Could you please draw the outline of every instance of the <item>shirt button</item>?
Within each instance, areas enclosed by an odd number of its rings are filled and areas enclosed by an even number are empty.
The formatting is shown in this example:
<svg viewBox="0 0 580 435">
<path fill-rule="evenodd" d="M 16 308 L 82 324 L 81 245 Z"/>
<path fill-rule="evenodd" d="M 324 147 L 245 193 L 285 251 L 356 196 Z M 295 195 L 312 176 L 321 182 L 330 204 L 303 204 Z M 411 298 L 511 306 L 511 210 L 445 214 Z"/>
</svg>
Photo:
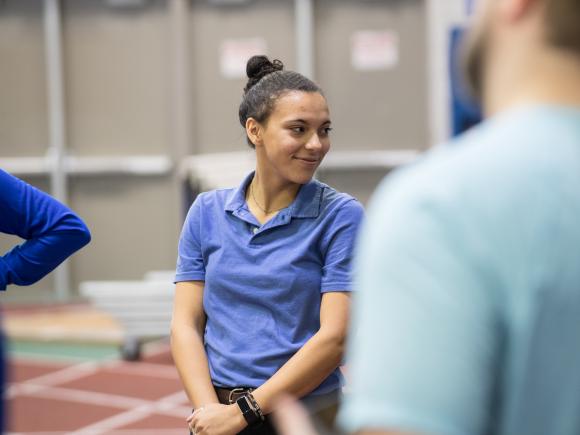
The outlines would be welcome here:
<svg viewBox="0 0 580 435">
<path fill-rule="evenodd" d="M 258 228 L 257 227 L 253 227 L 252 232 L 254 234 L 256 234 L 258 232 Z"/>
</svg>

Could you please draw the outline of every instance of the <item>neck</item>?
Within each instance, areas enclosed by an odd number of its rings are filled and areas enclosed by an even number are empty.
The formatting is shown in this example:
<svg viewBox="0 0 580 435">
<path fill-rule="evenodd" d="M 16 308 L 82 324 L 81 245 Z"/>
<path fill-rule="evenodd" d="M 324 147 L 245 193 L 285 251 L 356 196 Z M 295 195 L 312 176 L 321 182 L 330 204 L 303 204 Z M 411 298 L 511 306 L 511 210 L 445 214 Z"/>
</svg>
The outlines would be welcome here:
<svg viewBox="0 0 580 435">
<path fill-rule="evenodd" d="M 518 63 L 514 61 L 499 66 L 493 70 L 488 71 L 486 91 L 484 98 L 485 111 L 488 116 L 519 106 L 535 104 L 545 104 L 575 106 L 580 107 L 580 56 L 572 54 L 563 50 L 547 49 L 526 57 Z"/>
<path fill-rule="evenodd" d="M 252 200 L 264 214 L 271 214 L 290 205 L 294 200 L 300 187 L 299 184 L 285 182 L 281 180 L 266 176 L 257 170 L 248 188 L 247 198 Z"/>
</svg>

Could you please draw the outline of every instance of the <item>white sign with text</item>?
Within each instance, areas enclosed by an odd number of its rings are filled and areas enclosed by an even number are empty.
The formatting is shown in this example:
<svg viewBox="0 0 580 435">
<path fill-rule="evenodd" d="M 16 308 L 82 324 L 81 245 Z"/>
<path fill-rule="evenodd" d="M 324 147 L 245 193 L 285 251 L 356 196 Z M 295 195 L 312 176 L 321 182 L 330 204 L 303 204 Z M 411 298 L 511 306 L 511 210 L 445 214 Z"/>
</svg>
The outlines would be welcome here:
<svg viewBox="0 0 580 435">
<path fill-rule="evenodd" d="M 391 69 L 397 66 L 399 61 L 399 40 L 397 32 L 386 30 L 382 31 L 368 30 L 354 32 L 351 37 L 351 62 L 354 69 L 360 71 L 369 71 L 386 70 Z"/>
<path fill-rule="evenodd" d="M 255 38 L 233 39 L 224 40 L 221 44 L 220 49 L 220 68 L 221 74 L 226 78 L 231 79 L 246 78 L 246 65 L 249 58 L 255 55 L 266 54 L 267 50 L 267 44 L 264 38 L 256 37 Z"/>
</svg>

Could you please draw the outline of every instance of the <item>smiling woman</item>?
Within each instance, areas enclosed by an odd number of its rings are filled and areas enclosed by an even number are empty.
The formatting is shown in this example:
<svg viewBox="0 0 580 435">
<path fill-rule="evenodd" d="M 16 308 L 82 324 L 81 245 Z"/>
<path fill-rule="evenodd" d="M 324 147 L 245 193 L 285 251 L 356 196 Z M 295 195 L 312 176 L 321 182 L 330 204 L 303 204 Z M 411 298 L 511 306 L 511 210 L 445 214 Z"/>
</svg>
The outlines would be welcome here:
<svg viewBox="0 0 580 435">
<path fill-rule="evenodd" d="M 343 381 L 339 370 L 346 333 L 351 289 L 351 259 L 357 231 L 363 215 L 362 206 L 353 198 L 313 179 L 313 175 L 330 148 L 330 114 L 326 99 L 317 84 L 298 73 L 284 70 L 281 61 L 271 61 L 264 56 L 255 56 L 247 62 L 248 81 L 239 110 L 240 122 L 245 129 L 249 145 L 256 150 L 256 168 L 237 188 L 203 193 L 195 201 L 188 214 L 179 243 L 172 334 L 173 356 L 187 394 L 195 411 L 187 420 L 192 433 L 200 435 L 275 434 L 268 417 L 279 395 L 290 394 L 311 403 L 330 420 L 334 417 Z"/>
<path fill-rule="evenodd" d="M 295 72 L 282 70 L 282 63 L 276 60 L 272 63 L 264 56 L 255 56 L 249 60 L 247 68 L 249 79 L 239 111 L 240 124 L 245 128 L 249 145 L 256 149 L 257 167 L 254 179 L 249 187 L 253 195 L 250 207 L 258 208 L 257 218 L 262 223 L 273 213 L 287 206 L 295 197 L 299 186 L 310 181 L 315 171 L 330 148 L 330 115 L 326 100 L 318 86 L 310 80 Z M 262 183 L 261 177 L 268 179 Z"/>
</svg>

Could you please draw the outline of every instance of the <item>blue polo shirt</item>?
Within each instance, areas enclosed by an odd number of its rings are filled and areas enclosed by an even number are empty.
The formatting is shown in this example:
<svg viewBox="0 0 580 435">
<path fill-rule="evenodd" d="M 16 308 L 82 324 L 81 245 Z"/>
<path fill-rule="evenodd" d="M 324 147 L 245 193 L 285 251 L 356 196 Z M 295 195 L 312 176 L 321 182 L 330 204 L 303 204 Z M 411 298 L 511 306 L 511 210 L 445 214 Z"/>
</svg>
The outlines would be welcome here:
<svg viewBox="0 0 580 435">
<path fill-rule="evenodd" d="M 237 189 L 216 190 L 199 195 L 189 210 L 179 242 L 176 281 L 205 281 L 203 301 L 206 316 L 205 344 L 212 381 L 215 385 L 223 387 L 247 386 L 256 388 L 265 382 L 319 330 L 321 293 L 334 291 L 351 292 L 351 263 L 356 234 L 363 215 L 363 208 L 354 198 L 315 180 L 303 185 L 293 203 L 262 226 L 249 210 L 245 200 L 245 191 L 253 177 L 252 172 Z M 342 379 L 338 368 L 311 394 L 322 394 L 341 388 Z"/>
</svg>

